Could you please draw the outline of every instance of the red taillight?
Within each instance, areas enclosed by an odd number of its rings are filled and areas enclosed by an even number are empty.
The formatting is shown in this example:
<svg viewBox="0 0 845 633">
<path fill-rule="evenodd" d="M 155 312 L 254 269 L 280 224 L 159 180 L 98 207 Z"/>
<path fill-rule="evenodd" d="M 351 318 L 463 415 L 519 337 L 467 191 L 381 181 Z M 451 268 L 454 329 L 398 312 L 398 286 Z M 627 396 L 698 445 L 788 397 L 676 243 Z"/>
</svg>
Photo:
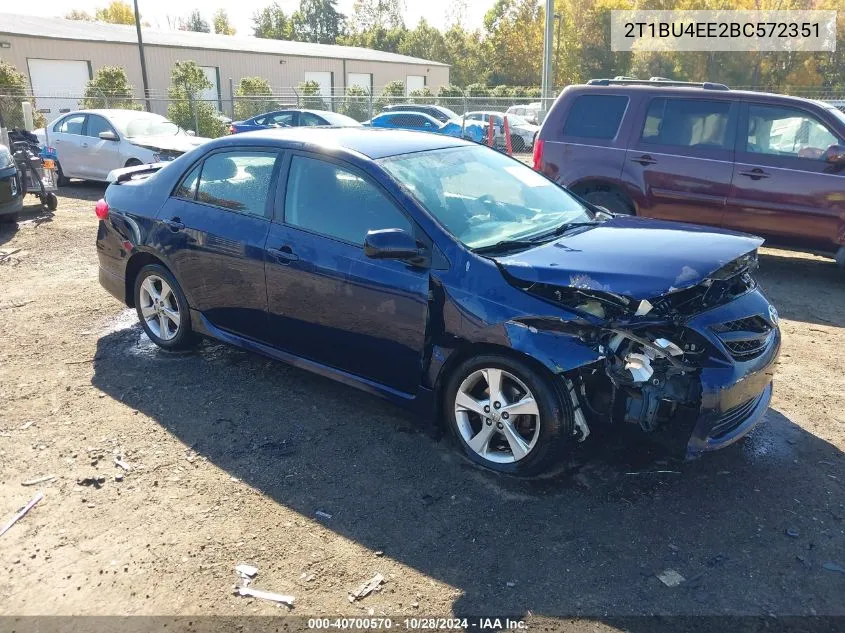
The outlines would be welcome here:
<svg viewBox="0 0 845 633">
<path fill-rule="evenodd" d="M 230 134 L 236 134 L 238 131 L 236 127 L 237 126 L 231 125 L 229 131 Z"/>
<path fill-rule="evenodd" d="M 534 144 L 533 153 L 533 168 L 537 171 L 542 171 L 542 164 L 543 150 L 544 140 L 536 139 Z"/>
<path fill-rule="evenodd" d="M 95 213 L 98 219 L 103 220 L 107 219 L 109 212 L 109 205 L 104 199 L 100 199 L 95 206 Z"/>
</svg>

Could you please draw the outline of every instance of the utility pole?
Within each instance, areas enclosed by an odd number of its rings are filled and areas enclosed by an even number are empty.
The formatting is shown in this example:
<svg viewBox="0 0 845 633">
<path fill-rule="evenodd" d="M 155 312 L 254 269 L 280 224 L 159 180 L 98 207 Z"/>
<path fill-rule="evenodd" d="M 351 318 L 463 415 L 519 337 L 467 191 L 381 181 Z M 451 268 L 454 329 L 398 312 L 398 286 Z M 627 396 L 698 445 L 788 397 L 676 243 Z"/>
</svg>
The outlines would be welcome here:
<svg viewBox="0 0 845 633">
<path fill-rule="evenodd" d="M 151 107 L 149 95 L 149 88 L 144 49 L 143 41 L 142 37 L 140 17 L 138 4 L 138 0 L 134 0 L 134 11 L 140 61 L 142 77 L 142 81 L 145 100 L 146 109 L 149 113 L 151 111 Z"/>
<path fill-rule="evenodd" d="M 553 80 L 552 63 L 554 24 L 554 0 L 546 0 L 545 7 L 545 25 L 544 52 L 542 74 L 541 97 L 541 115 L 544 119 L 549 107 L 552 94 Z"/>
</svg>

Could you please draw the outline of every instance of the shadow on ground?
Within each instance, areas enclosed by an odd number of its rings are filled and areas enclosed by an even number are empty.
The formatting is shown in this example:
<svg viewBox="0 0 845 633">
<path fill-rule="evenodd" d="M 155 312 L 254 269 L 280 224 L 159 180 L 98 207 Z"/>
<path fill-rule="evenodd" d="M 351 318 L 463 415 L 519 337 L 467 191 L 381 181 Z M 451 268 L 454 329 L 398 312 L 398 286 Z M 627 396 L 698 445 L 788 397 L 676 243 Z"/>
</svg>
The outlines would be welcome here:
<svg viewBox="0 0 845 633">
<path fill-rule="evenodd" d="M 98 341 L 93 384 L 115 399 L 150 416 L 181 441 L 271 499 L 312 519 L 318 508 L 333 515 L 326 527 L 462 591 L 453 608 L 457 615 L 501 614 L 578 615 L 769 613 L 786 614 L 845 613 L 842 595 L 845 577 L 821 568 L 827 560 L 843 561 L 843 453 L 771 410 L 762 426 L 744 442 L 690 464 L 664 459 L 635 432 L 580 452 L 567 472 L 539 481 L 513 480 L 478 470 L 460 458 L 448 438 L 437 443 L 409 417 L 380 400 L 311 374 L 218 343 L 204 342 L 195 353 L 176 355 L 158 351 L 134 324 L 105 335 Z M 674 568 L 687 580 L 674 589 L 662 585 L 655 573 Z"/>
</svg>

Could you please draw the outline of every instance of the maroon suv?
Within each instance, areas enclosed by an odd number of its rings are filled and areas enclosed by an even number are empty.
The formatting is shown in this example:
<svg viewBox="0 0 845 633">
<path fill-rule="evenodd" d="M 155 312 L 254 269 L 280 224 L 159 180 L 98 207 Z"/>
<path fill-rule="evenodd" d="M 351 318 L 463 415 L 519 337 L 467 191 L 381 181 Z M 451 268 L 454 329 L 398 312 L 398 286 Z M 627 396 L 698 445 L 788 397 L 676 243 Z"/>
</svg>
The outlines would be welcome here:
<svg viewBox="0 0 845 633">
<path fill-rule="evenodd" d="M 616 212 L 723 227 L 758 234 L 779 242 L 834 253 L 838 264 L 845 268 L 845 114 L 830 105 L 800 98 L 731 89 L 719 83 L 689 84 L 662 80 L 598 80 L 565 88 L 545 118 L 534 153 L 534 167 L 590 202 Z"/>
</svg>

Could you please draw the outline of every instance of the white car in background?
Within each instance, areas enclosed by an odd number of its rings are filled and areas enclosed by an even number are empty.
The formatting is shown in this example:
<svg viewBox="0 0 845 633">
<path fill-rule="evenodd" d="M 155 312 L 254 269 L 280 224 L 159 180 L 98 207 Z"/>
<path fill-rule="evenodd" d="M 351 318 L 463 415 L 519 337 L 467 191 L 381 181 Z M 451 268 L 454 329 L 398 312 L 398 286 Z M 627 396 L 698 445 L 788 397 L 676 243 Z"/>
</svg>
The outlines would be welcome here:
<svg viewBox="0 0 845 633">
<path fill-rule="evenodd" d="M 525 152 L 532 148 L 540 127 L 531 123 L 524 118 L 516 114 L 491 111 L 476 111 L 465 113 L 466 120 L 483 121 L 494 125 L 495 140 L 496 146 L 504 146 L 504 116 L 507 116 L 511 139 L 512 148 L 514 152 Z"/>
<path fill-rule="evenodd" d="M 75 111 L 65 114 L 48 125 L 34 132 L 41 144 L 54 147 L 57 153 L 59 185 L 66 185 L 68 177 L 105 182 L 113 169 L 172 160 L 210 139 L 195 136 L 161 115 L 141 111 L 114 109 L 92 109 Z"/>
</svg>

